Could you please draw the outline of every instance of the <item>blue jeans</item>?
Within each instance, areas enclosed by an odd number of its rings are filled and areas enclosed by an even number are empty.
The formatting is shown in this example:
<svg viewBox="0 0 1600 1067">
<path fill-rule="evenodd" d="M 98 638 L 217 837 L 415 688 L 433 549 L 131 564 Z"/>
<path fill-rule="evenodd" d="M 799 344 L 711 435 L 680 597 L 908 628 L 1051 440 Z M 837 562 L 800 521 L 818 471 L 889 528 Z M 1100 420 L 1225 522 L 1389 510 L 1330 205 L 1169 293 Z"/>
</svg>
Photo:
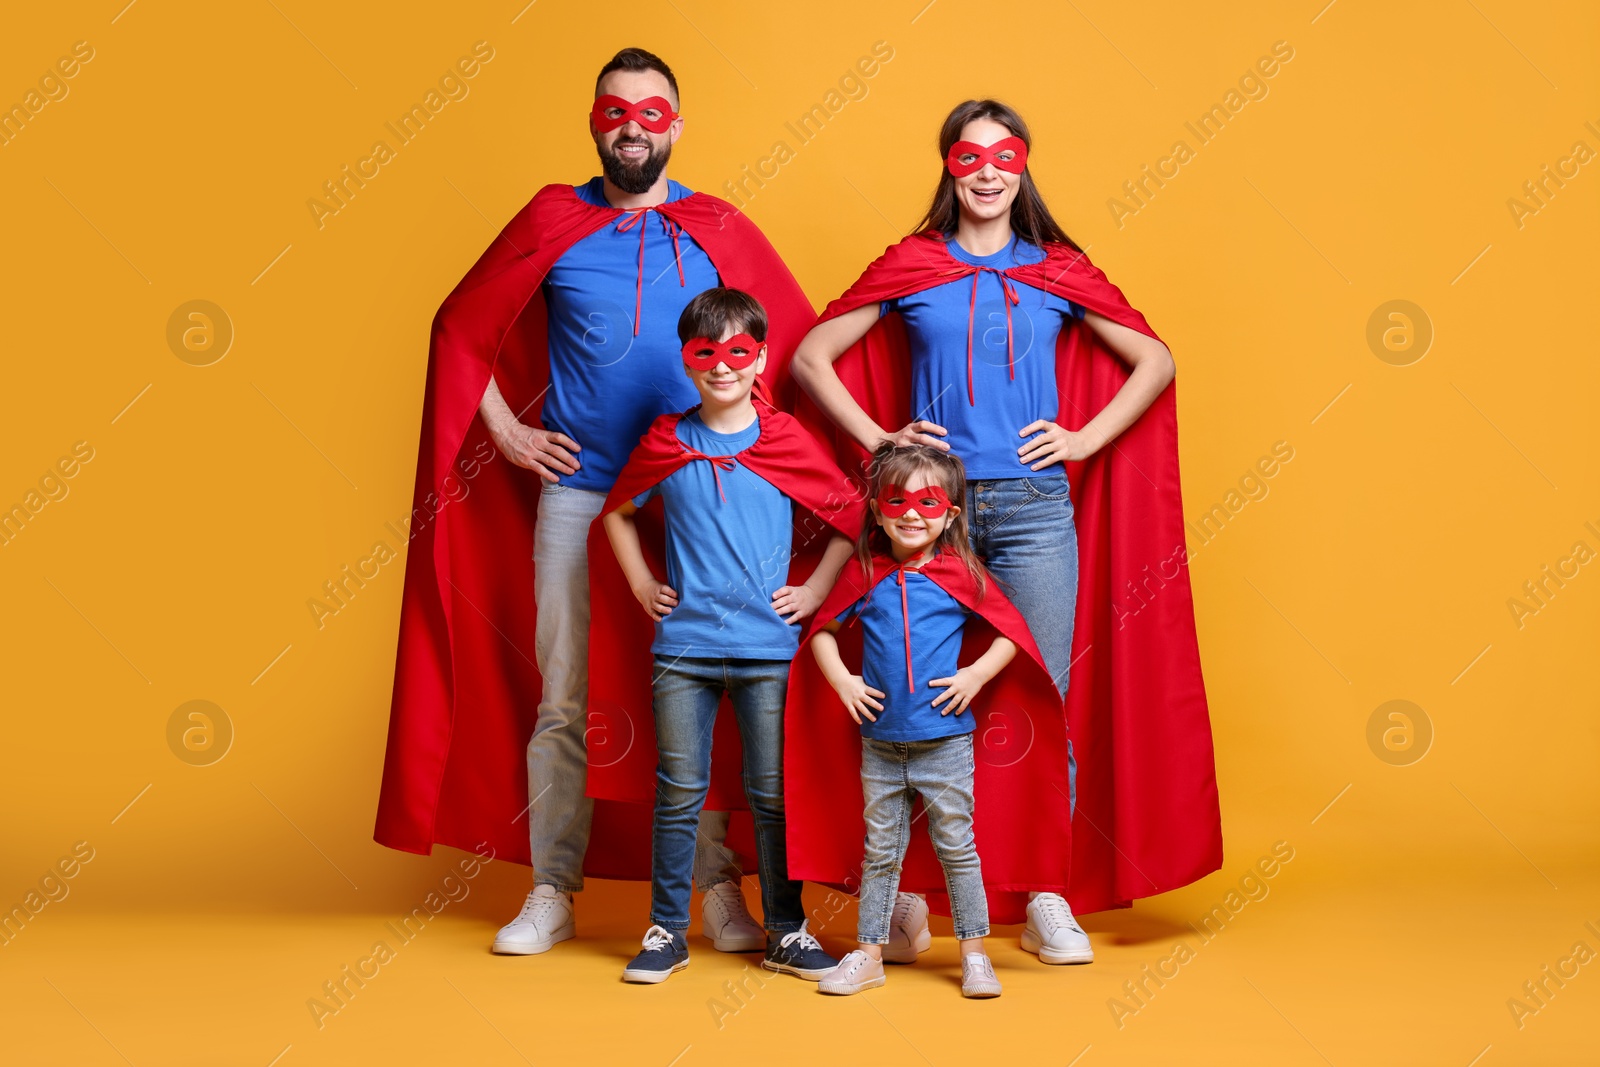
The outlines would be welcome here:
<svg viewBox="0 0 1600 1067">
<path fill-rule="evenodd" d="M 783 781 L 784 712 L 790 661 L 655 656 L 653 699 L 658 749 L 657 789 L 652 836 L 652 922 L 674 932 L 687 930 L 700 814 L 709 788 L 713 727 L 721 698 L 727 693 L 734 711 L 741 738 L 745 794 L 754 820 L 765 928 L 773 935 L 798 931 L 804 920 L 800 881 L 788 878 Z"/>
<path fill-rule="evenodd" d="M 971 545 L 1025 619 L 1059 692 L 1065 697 L 1068 687 L 1078 586 L 1078 546 L 1069 481 L 1059 463 L 1032 477 L 968 482 L 967 509 Z M 1075 811 L 1076 761 L 1068 742 L 1069 805 Z"/>
<path fill-rule="evenodd" d="M 861 769 L 866 837 L 859 900 L 858 941 L 865 944 L 887 944 L 904 855 L 911 839 L 913 799 L 921 795 L 931 841 L 945 876 L 957 939 L 982 938 L 990 933 L 987 904 L 973 830 L 975 764 L 972 733 L 926 741 L 888 742 L 863 738 Z"/>
<path fill-rule="evenodd" d="M 537 608 L 535 658 L 542 682 L 536 725 L 526 749 L 530 805 L 527 810 L 534 881 L 571 893 L 583 888 L 583 861 L 589 842 L 593 804 L 586 794 L 586 728 L 590 602 L 587 539 L 591 523 L 601 512 L 606 494 L 543 482 L 534 532 L 534 597 Z M 699 863 L 702 889 L 716 882 L 741 878 L 736 857 L 722 846 L 728 822 L 707 817 Z"/>
</svg>

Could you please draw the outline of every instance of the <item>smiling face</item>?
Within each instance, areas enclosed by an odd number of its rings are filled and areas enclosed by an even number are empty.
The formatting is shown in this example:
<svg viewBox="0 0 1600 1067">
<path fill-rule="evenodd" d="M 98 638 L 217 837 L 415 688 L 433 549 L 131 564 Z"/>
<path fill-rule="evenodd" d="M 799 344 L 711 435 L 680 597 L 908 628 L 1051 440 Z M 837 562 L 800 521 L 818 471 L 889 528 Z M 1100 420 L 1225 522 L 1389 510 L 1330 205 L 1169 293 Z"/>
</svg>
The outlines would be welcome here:
<svg viewBox="0 0 1600 1067">
<path fill-rule="evenodd" d="M 663 133 L 653 133 L 637 121 L 627 121 L 613 130 L 601 132 L 591 123 L 591 129 L 606 177 L 623 191 L 632 194 L 646 193 L 660 177 L 670 158 L 672 147 L 682 132 L 683 120 L 678 116 Z M 677 108 L 676 95 L 664 76 L 653 70 L 638 71 L 616 70 L 604 77 L 598 86 L 597 97 L 609 95 L 631 102 L 643 101 L 653 97 L 662 97 Z"/>
<path fill-rule="evenodd" d="M 766 346 L 764 342 L 757 342 L 756 359 L 745 367 L 737 369 L 730 367 L 728 363 L 720 360 L 704 370 L 684 362 L 684 371 L 701 395 L 703 404 L 719 407 L 724 407 L 745 401 L 752 391 L 755 379 L 764 371 L 766 360 Z M 721 343 L 741 333 L 740 329 L 730 327 L 722 330 L 716 340 Z M 737 357 L 745 356 L 749 350 L 741 345 L 735 347 L 732 354 Z"/>
<path fill-rule="evenodd" d="M 894 557 L 900 562 L 935 544 L 948 526 L 962 510 L 953 503 L 946 509 L 942 500 L 922 491 L 930 487 L 943 488 L 934 471 L 925 468 L 908 474 L 899 490 L 891 493 L 889 502 L 896 511 L 902 504 L 906 509 L 898 516 L 889 516 L 876 498 L 869 502 L 874 517 L 889 539 Z M 924 514 L 942 510 L 941 515 Z"/>
<path fill-rule="evenodd" d="M 963 214 L 981 222 L 1001 217 L 1008 217 L 1021 182 L 1021 175 L 1003 170 L 988 162 L 979 169 L 963 177 L 951 176 L 956 198 Z M 1012 130 L 991 119 L 981 118 L 965 123 L 957 140 L 987 146 L 1014 136 Z M 1010 158 L 1010 153 L 1002 153 L 1003 158 Z"/>
</svg>

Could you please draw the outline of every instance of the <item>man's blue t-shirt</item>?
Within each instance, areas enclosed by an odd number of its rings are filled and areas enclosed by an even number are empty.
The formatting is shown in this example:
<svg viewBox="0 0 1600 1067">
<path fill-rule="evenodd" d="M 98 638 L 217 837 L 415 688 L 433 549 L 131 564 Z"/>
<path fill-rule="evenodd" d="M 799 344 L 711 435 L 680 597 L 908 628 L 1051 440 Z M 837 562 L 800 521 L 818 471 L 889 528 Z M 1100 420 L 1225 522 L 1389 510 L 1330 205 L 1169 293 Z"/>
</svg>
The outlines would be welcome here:
<svg viewBox="0 0 1600 1067">
<path fill-rule="evenodd" d="M 969 401 L 967 382 L 967 340 L 973 281 L 969 276 L 887 301 L 881 310 L 899 312 L 904 319 L 911 353 L 912 414 L 947 428 L 950 451 L 963 459 L 969 479 L 1033 477 L 1061 473 L 1055 464 L 1035 472 L 1019 460 L 1017 449 L 1027 442 L 1018 431 L 1038 419 L 1056 421 L 1059 404 L 1055 357 L 1057 337 L 1069 318 L 1082 318 L 1084 308 L 1046 291 L 1012 281 L 1012 287 L 1021 302 L 1011 308 L 1013 381 L 1008 374 L 1006 312 L 1001 279 L 990 271 L 980 271 L 972 327 L 972 379 L 974 404 Z M 1005 249 L 987 256 L 972 255 L 952 239 L 946 243 L 950 254 L 959 261 L 998 270 L 1040 262 L 1046 257 L 1042 249 L 1017 237 Z"/>
<path fill-rule="evenodd" d="M 913 692 L 908 690 L 904 627 L 899 583 L 892 577 L 881 580 L 868 594 L 836 617 L 845 622 L 859 608 L 858 624 L 862 627 L 862 677 L 866 684 L 886 694 L 875 722 L 862 721 L 862 736 L 881 741 L 924 741 L 972 732 L 976 727 L 974 713 L 941 715 L 949 700 L 936 709 L 931 702 L 945 691 L 945 687 L 929 687 L 930 679 L 952 677 L 959 668 L 958 661 L 968 609 L 917 569 L 906 569 L 906 600 L 911 622 L 912 676 Z"/>
<path fill-rule="evenodd" d="M 673 241 L 659 212 L 649 211 L 626 230 L 617 229 L 633 216 L 625 215 L 572 245 L 552 266 L 543 285 L 548 315 L 550 382 L 540 419 L 544 429 L 565 433 L 580 445 L 578 472 L 558 477 L 562 485 L 604 493 L 609 491 L 635 445 L 657 415 L 684 410 L 700 400 L 684 371 L 676 323 L 691 298 L 719 284 L 717 272 L 705 252 L 684 231 L 677 234 L 676 248 L 682 264 L 684 284 L 680 285 Z M 581 201 L 607 207 L 601 177 L 574 188 Z M 692 191 L 670 180 L 668 202 L 690 195 Z M 633 332 L 641 276 L 643 292 L 639 334 Z M 640 267 L 640 226 L 644 231 L 644 264 Z"/>
<path fill-rule="evenodd" d="M 787 583 L 793 539 L 793 503 L 776 487 L 738 462 L 731 470 L 714 469 L 710 461 L 692 460 L 633 501 L 639 507 L 656 494 L 662 495 L 666 530 L 667 584 L 678 594 L 679 602 L 657 626 L 651 652 L 665 656 L 791 660 L 797 651 L 801 625 L 787 623 L 771 606 L 772 595 Z M 695 411 L 679 420 L 675 434 L 685 445 L 708 456 L 733 455 L 753 445 L 760 436 L 760 419 L 738 433 L 726 434 L 708 429 Z"/>
</svg>

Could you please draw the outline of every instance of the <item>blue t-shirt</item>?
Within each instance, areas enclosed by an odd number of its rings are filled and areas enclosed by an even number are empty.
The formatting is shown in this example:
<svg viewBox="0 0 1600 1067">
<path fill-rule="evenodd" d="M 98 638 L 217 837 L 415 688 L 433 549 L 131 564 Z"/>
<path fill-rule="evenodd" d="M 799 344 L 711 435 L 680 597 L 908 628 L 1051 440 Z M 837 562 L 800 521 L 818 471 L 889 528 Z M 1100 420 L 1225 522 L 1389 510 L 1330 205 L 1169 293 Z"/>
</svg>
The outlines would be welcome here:
<svg viewBox="0 0 1600 1067">
<path fill-rule="evenodd" d="M 969 479 L 1016 478 L 1060 474 L 1057 464 L 1034 472 L 1019 460 L 1017 449 L 1027 442 L 1018 431 L 1038 419 L 1056 421 L 1059 404 L 1055 356 L 1057 339 L 1067 320 L 1083 316 L 1083 307 L 1032 286 L 1011 282 L 1020 302 L 1011 308 L 1013 381 L 1008 374 L 1006 312 L 1001 279 L 989 271 L 978 272 L 977 304 L 972 316 L 972 404 L 967 388 L 967 339 L 973 280 L 968 276 L 885 302 L 882 311 L 898 311 L 904 319 L 911 353 L 912 409 L 915 418 L 925 419 L 947 428 L 949 449 L 964 461 Z M 1017 237 L 1005 250 L 986 256 L 972 255 L 951 238 L 946 245 L 958 261 L 1000 270 L 1039 262 L 1046 257 L 1042 249 Z"/>
<path fill-rule="evenodd" d="M 791 660 L 797 651 L 801 624 L 789 624 L 772 608 L 771 597 L 787 583 L 793 540 L 793 503 L 782 491 L 738 462 L 732 470 L 715 469 L 710 462 L 694 459 L 633 500 L 640 507 L 658 492 L 663 498 L 668 585 L 678 593 L 679 602 L 657 626 L 651 652 L 667 656 Z M 695 411 L 680 419 L 675 434 L 684 444 L 708 456 L 734 455 L 756 443 L 760 434 L 760 419 L 735 434 L 720 433 L 707 428 Z"/>
<path fill-rule="evenodd" d="M 623 232 L 617 227 L 631 218 L 627 214 L 573 244 L 552 266 L 543 285 L 548 315 L 550 381 L 541 416 L 543 428 L 564 433 L 581 445 L 578 473 L 558 477 L 562 485 L 599 492 L 610 490 L 631 451 L 657 415 L 684 410 L 700 400 L 684 371 L 676 325 L 683 309 L 695 295 L 720 283 L 708 255 L 683 231 L 676 238 L 685 283 L 680 285 L 673 244 L 659 213 L 650 211 Z M 601 177 L 574 188 L 581 201 L 607 207 Z M 644 229 L 643 297 L 639 335 L 633 333 L 640 272 L 640 226 Z M 668 201 L 680 200 L 692 191 L 670 180 Z"/>
<path fill-rule="evenodd" d="M 925 741 L 974 731 L 976 718 L 970 709 L 960 714 L 940 715 L 949 700 L 936 709 L 931 702 L 946 690 L 928 685 L 930 679 L 951 677 L 956 673 L 968 609 L 917 569 L 906 569 L 906 604 L 911 620 L 912 678 L 915 691 L 908 691 L 904 625 L 899 585 L 893 576 L 884 579 L 837 617 L 842 622 L 859 609 L 858 623 L 862 628 L 862 677 L 866 684 L 886 694 L 875 722 L 862 721 L 862 736 L 881 741 Z"/>
</svg>

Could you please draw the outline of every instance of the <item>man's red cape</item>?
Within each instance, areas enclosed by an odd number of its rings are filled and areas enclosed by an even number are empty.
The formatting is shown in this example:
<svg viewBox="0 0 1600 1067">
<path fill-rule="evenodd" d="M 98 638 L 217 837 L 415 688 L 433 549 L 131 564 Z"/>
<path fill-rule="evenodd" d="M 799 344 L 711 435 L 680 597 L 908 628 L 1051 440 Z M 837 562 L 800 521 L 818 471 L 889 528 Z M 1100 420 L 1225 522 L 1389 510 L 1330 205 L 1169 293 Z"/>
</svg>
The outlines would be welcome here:
<svg viewBox="0 0 1600 1067">
<path fill-rule="evenodd" d="M 476 411 L 492 375 L 520 420 L 537 425 L 549 378 L 548 335 L 541 285 L 553 263 L 572 245 L 625 213 L 583 203 L 569 184 L 546 186 L 512 219 L 444 302 L 433 322 L 388 744 L 375 831 L 378 843 L 426 855 L 435 842 L 471 850 L 488 843 L 498 858 L 529 863 L 525 748 L 534 726 L 542 684 L 535 661 L 532 536 L 541 480 L 495 453 Z M 813 308 L 779 257 L 755 225 L 725 201 L 699 192 L 653 209 L 676 222 L 707 252 L 724 285 L 749 291 L 765 305 L 770 321 L 765 382 L 779 407 L 794 402 L 788 359 L 815 319 Z M 597 802 L 585 871 L 591 875 L 637 877 L 649 851 L 649 806 Z M 616 602 L 633 602 L 625 582 L 603 594 Z"/>
<path fill-rule="evenodd" d="M 1197 643 L 1182 514 L 1174 382 L 1124 434 L 1087 461 L 1066 464 L 1075 506 L 1080 568 L 1067 719 L 1078 767 L 1070 904 L 1081 913 L 1128 905 L 1132 900 L 1181 887 L 1221 867 L 1222 843 L 1211 731 Z M 850 393 L 882 427 L 898 428 L 910 421 L 909 350 L 902 317 L 889 313 L 834 364 Z M 891 246 L 821 317 L 826 320 L 857 308 L 969 276 L 976 268 L 954 259 L 938 235 L 917 234 Z M 1080 429 L 1112 399 L 1131 371 L 1081 319 L 1063 327 L 1056 348 L 1060 422 Z M 1045 261 L 1005 271 L 1013 280 L 1051 292 L 1149 337 L 1157 336 L 1145 319 L 1080 251 L 1049 244 Z M 836 430 L 839 455 L 866 454 Z M 789 857 L 804 870 L 826 859 L 802 853 Z"/>
<path fill-rule="evenodd" d="M 657 755 L 651 690 L 653 624 L 631 593 L 621 599 L 604 595 L 609 588 L 628 587 L 600 522 L 593 524 L 589 544 L 591 584 L 591 652 L 588 793 L 596 799 L 654 805 Z M 795 531 L 787 585 L 806 581 L 834 534 L 855 541 L 865 516 L 864 486 L 843 473 L 815 437 L 793 416 L 758 401 L 759 439 L 735 455 L 737 462 L 779 489 L 795 503 Z M 606 513 L 644 492 L 689 462 L 706 462 L 690 456 L 675 433 L 681 414 L 668 414 L 656 419 L 620 474 L 603 508 Z M 730 847 L 750 858 L 755 854 L 742 783 L 742 760 L 738 731 L 731 713 L 719 714 L 713 737 L 712 783 L 705 807 L 740 812 L 730 826 Z M 636 514 L 646 558 L 656 575 L 665 575 L 660 503 L 654 499 Z M 730 489 L 726 503 L 719 501 L 712 507 L 740 508 L 736 489 Z M 648 878 L 648 852 L 645 864 L 633 877 Z M 729 569 L 729 581 L 742 580 L 736 569 Z"/>
<path fill-rule="evenodd" d="M 974 834 L 993 923 L 1024 922 L 1028 890 L 1066 892 L 1072 856 L 1067 767 L 1067 736 L 1062 701 L 1023 618 L 991 578 L 980 592 L 965 564 L 951 553 L 938 553 L 920 572 L 974 613 L 965 630 L 959 663 L 970 663 L 985 652 L 998 634 L 1018 644 L 1019 654 L 981 692 L 966 714 L 975 716 Z M 863 797 L 860 778 L 861 728 L 852 720 L 806 646 L 827 623 L 893 573 L 895 560 L 877 555 L 870 576 L 853 556 L 815 617 L 791 670 L 786 721 L 785 781 L 789 875 L 858 891 L 864 843 Z M 899 884 L 902 891 L 925 893 L 936 912 L 950 914 L 943 871 L 930 845 L 924 817 L 916 819 Z M 859 626 L 848 624 L 835 633 L 843 660 L 859 670 L 862 638 Z"/>
</svg>

